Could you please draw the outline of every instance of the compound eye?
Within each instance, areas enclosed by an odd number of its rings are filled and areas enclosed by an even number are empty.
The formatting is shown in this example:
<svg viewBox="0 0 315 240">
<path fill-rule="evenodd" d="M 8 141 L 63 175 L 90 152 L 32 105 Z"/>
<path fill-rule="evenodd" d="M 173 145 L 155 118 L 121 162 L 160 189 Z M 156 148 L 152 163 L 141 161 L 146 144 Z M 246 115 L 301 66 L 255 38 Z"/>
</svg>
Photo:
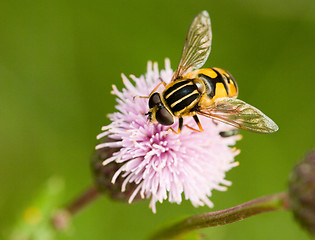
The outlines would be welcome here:
<svg viewBox="0 0 315 240">
<path fill-rule="evenodd" d="M 157 110 L 156 115 L 155 114 L 156 119 L 160 124 L 165 125 L 172 125 L 174 122 L 174 118 L 172 114 L 165 108 L 160 108 L 162 109 Z"/>
<path fill-rule="evenodd" d="M 159 93 L 154 93 L 154 95 L 153 93 L 149 99 L 149 108 L 153 108 L 155 106 L 159 103 L 161 102 L 160 96 Z"/>
</svg>

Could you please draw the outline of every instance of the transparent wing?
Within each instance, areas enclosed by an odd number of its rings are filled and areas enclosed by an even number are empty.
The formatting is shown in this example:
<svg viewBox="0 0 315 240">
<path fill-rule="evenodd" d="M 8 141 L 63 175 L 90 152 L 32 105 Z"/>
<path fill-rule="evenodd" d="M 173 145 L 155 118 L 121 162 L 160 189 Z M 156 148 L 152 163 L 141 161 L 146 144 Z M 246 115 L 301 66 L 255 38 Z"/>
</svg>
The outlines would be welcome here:
<svg viewBox="0 0 315 240">
<path fill-rule="evenodd" d="M 210 53 L 212 36 L 210 19 L 209 15 L 207 11 L 203 11 L 196 16 L 191 24 L 186 37 L 184 46 L 180 62 L 178 67 L 173 76 L 172 80 L 173 80 L 185 74 L 186 72 L 198 69 L 203 66 L 207 59 Z"/>
<path fill-rule="evenodd" d="M 210 108 L 205 109 L 201 109 L 198 113 L 201 115 L 209 117 L 233 126 L 237 128 L 243 129 L 255 132 L 262 133 L 270 133 L 274 132 L 278 130 L 276 123 L 258 109 L 252 106 L 241 100 L 232 98 L 225 97 L 216 99 L 214 105 Z"/>
</svg>

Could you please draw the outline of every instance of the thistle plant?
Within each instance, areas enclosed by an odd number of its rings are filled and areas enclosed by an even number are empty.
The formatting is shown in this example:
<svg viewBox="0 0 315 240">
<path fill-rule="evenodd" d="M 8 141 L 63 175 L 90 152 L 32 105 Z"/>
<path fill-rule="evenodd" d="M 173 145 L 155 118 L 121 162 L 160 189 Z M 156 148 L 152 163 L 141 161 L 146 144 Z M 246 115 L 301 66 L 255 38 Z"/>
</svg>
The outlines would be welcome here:
<svg viewBox="0 0 315 240">
<path fill-rule="evenodd" d="M 208 72 L 209 78 L 213 80 L 220 74 L 225 77 L 222 81 L 217 94 L 209 90 L 211 83 L 214 90 L 217 86 L 215 81 L 203 85 L 202 81 L 193 82 L 195 72 L 188 73 L 188 78 L 172 89 L 168 88 L 174 106 L 187 100 L 182 109 L 197 99 L 197 96 L 189 102 L 185 96 L 177 100 L 173 93 L 184 86 L 189 79 L 188 85 L 195 85 L 188 96 L 193 96 L 197 90 L 199 97 L 207 91 L 215 99 L 211 103 L 221 111 L 203 110 L 192 107 L 191 118 L 185 118 L 185 124 L 183 128 L 183 115 L 177 114 L 178 120 L 169 112 L 159 121 L 157 115 L 160 110 L 169 111 L 161 99 L 151 104 L 152 89 L 156 90 L 171 83 L 175 79 L 179 79 L 190 70 L 196 70 L 204 64 L 210 52 L 212 35 L 209 14 L 204 10 L 195 18 L 187 35 L 182 58 L 179 66 L 175 72 L 171 69 L 170 61 L 166 58 L 164 69 L 159 70 L 157 63 L 148 62 L 146 73 L 138 78 L 132 74 L 129 78 L 122 74 L 124 88 L 120 91 L 114 84 L 112 93 L 117 99 L 116 112 L 108 115 L 111 123 L 103 127 L 97 138 L 99 142 L 91 159 L 91 167 L 95 183 L 85 192 L 64 208 L 52 214 L 52 226 L 57 230 L 65 229 L 76 213 L 103 194 L 110 196 L 114 200 L 124 201 L 130 204 L 137 200 L 148 200 L 152 212 L 157 214 L 157 204 L 166 201 L 179 204 L 188 199 L 194 207 L 207 205 L 210 209 L 215 205 L 210 199 L 214 190 L 226 191 L 232 183 L 226 179 L 226 172 L 239 165 L 235 158 L 241 151 L 233 146 L 242 138 L 236 128 L 241 128 L 262 133 L 270 133 L 278 130 L 278 126 L 259 110 L 236 98 L 238 91 L 236 83 L 229 73 L 219 68 L 204 69 L 202 73 Z M 298 222 L 315 238 L 315 153 L 311 152 L 293 170 L 287 191 L 269 195 L 223 210 L 192 216 L 165 227 L 149 236 L 150 239 L 178 239 L 188 233 L 203 228 L 224 225 L 266 212 L 280 210 L 291 210 Z M 38 209 L 29 208 L 26 218 L 40 222 L 36 216 L 40 215 Z M 203 105 L 209 104 L 210 99 L 203 99 Z M 199 130 L 193 129 L 194 124 L 198 126 Z M 38 215 L 32 217 L 32 211 Z M 178 133 L 173 129 L 179 129 Z"/>
<path fill-rule="evenodd" d="M 117 112 L 109 115 L 111 124 L 102 128 L 104 132 L 97 136 L 103 142 L 96 146 L 96 151 L 103 148 L 112 149 L 118 149 L 109 157 L 101 161 L 104 169 L 110 162 L 120 166 L 111 179 L 111 183 L 115 184 L 119 176 L 124 179 L 121 185 L 121 191 L 125 192 L 129 183 L 136 186 L 129 198 L 128 202 L 131 203 L 135 197 L 146 199 L 150 199 L 150 208 L 156 213 L 156 202 L 162 202 L 166 200 L 180 204 L 183 196 L 196 207 L 206 205 L 212 208 L 213 204 L 209 199 L 213 189 L 225 191 L 231 182 L 225 179 L 225 172 L 238 165 L 233 158 L 240 152 L 231 146 L 241 137 L 237 135 L 223 138 L 220 133 L 228 131 L 234 128 L 222 123 L 216 123 L 211 119 L 202 117 L 201 122 L 205 129 L 202 133 L 186 128 L 180 134 L 176 134 L 169 130 L 169 126 L 148 122 L 145 114 L 148 110 L 147 99 L 135 98 L 135 96 L 148 96 L 153 88 L 161 81 L 169 82 L 173 73 L 168 58 L 165 64 L 165 69 L 160 72 L 157 65 L 149 62 L 146 75 L 139 78 L 131 77 L 135 84 L 134 86 L 126 76 L 122 75 L 125 88 L 120 92 L 114 85 L 112 93 L 118 97 L 116 106 Z M 179 123 L 174 123 L 171 127 L 176 128 Z M 192 121 L 187 123 L 193 125 Z"/>
<path fill-rule="evenodd" d="M 228 135 L 222 134 L 233 130 L 230 126 L 220 123 L 216 123 L 208 118 L 201 118 L 205 131 L 200 133 L 189 129 L 184 129 L 181 134 L 176 134 L 168 129 L 168 127 L 153 123 L 148 123 L 145 115 L 147 108 L 146 99 L 134 98 L 134 96 L 140 96 L 151 93 L 148 91 L 161 80 L 167 81 L 172 74 L 168 58 L 165 62 L 165 69 L 159 71 L 157 64 L 149 62 L 147 73 L 141 77 L 130 76 L 133 82 L 123 75 L 122 76 L 125 87 L 121 92 L 114 85 L 112 93 L 117 96 L 116 112 L 109 115 L 111 123 L 102 128 L 103 132 L 96 137 L 100 140 L 91 161 L 91 166 L 96 184 L 66 207 L 53 216 L 53 225 L 58 229 L 64 229 L 75 214 L 97 198 L 101 194 L 105 194 L 116 200 L 124 201 L 130 204 L 136 200 L 149 199 L 152 211 L 156 214 L 156 203 L 165 200 L 179 204 L 183 201 L 182 197 L 191 202 L 195 207 L 205 205 L 212 207 L 213 203 L 209 200 L 212 190 L 226 191 L 231 182 L 225 179 L 225 173 L 239 164 L 233 159 L 240 151 L 233 147 L 236 141 L 241 139 L 240 135 Z M 314 179 L 315 163 L 315 152 L 310 152 L 301 163 L 296 166 L 291 175 L 288 190 L 259 198 L 230 208 L 214 212 L 209 212 L 187 218 L 167 227 L 163 228 L 149 236 L 150 239 L 176 239 L 184 234 L 203 228 L 220 226 L 244 219 L 265 212 L 280 210 L 291 210 L 300 224 L 315 237 L 315 183 Z M 179 123 L 173 123 L 175 127 Z"/>
</svg>

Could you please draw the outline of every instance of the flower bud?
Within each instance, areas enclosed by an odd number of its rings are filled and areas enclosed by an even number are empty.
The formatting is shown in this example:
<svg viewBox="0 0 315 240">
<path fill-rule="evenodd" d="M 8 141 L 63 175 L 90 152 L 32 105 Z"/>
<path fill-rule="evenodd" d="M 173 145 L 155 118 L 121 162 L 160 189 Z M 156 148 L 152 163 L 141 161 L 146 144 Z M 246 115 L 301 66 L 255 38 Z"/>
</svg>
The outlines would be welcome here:
<svg viewBox="0 0 315 240">
<path fill-rule="evenodd" d="M 112 183 L 112 179 L 115 173 L 122 165 L 115 162 L 112 162 L 104 166 L 103 163 L 104 160 L 110 158 L 114 153 L 119 151 L 119 148 L 111 148 L 105 147 L 100 149 L 96 149 L 91 159 L 91 166 L 95 181 L 97 187 L 100 192 L 107 194 L 113 199 L 126 201 L 127 202 L 131 195 L 134 191 L 136 187 L 137 187 L 135 183 L 131 183 L 127 184 L 125 191 L 121 190 L 124 179 L 120 175 L 116 180 L 114 184 Z M 138 194 L 135 199 L 141 199 Z M 105 142 L 109 139 L 106 138 L 104 142 Z"/>
<path fill-rule="evenodd" d="M 289 183 L 289 193 L 291 208 L 297 221 L 309 232 L 315 237 L 315 150 L 309 152 L 303 160 L 296 165 L 292 173 Z"/>
</svg>

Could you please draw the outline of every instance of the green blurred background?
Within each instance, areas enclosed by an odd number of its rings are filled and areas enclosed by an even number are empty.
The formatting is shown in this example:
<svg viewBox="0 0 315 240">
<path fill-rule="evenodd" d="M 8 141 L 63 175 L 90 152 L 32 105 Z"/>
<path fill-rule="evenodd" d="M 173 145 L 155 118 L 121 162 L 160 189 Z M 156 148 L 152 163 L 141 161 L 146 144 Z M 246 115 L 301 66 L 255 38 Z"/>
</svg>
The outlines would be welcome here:
<svg viewBox="0 0 315 240">
<path fill-rule="evenodd" d="M 120 73 L 139 75 L 145 73 L 148 60 L 158 61 L 160 67 L 164 67 L 164 57 L 170 57 L 173 69 L 178 63 L 187 29 L 194 16 L 202 10 L 209 10 L 211 18 L 213 31 L 212 52 L 206 65 L 224 68 L 234 75 L 240 88 L 240 98 L 262 110 L 278 124 L 280 129 L 276 134 L 262 135 L 243 131 L 243 140 L 236 145 L 242 152 L 237 158 L 241 165 L 230 171 L 226 177 L 234 183 L 227 192 L 214 192 L 212 199 L 217 210 L 233 206 L 257 197 L 285 190 L 290 171 L 296 162 L 315 145 L 315 109 L 314 105 L 315 73 L 314 61 L 315 51 L 315 0 L 287 0 L 157 1 L 76 1 L 64 0 L 44 1 L 0 0 L 0 139 L 0 217 L 1 234 L 4 240 L 14 224 L 19 220 L 24 209 L 51 176 L 60 175 L 66 183 L 66 189 L 59 202 L 66 203 L 92 183 L 89 165 L 89 159 L 96 143 L 95 137 L 100 131 L 101 126 L 109 123 L 106 114 L 114 111 L 115 98 L 109 94 L 112 83 L 122 87 Z M 209 211 L 207 207 L 194 209 L 188 201 L 180 205 L 165 203 L 157 205 L 157 214 L 152 213 L 146 201 L 130 205 L 114 202 L 104 196 L 79 214 L 73 221 L 74 229 L 70 234 L 59 234 L 57 239 L 144 239 L 155 229 L 166 222 L 181 217 Z M 308 235 L 296 224 L 290 212 L 274 212 L 256 216 L 241 222 L 201 231 L 213 239 L 308 239 Z"/>
</svg>

